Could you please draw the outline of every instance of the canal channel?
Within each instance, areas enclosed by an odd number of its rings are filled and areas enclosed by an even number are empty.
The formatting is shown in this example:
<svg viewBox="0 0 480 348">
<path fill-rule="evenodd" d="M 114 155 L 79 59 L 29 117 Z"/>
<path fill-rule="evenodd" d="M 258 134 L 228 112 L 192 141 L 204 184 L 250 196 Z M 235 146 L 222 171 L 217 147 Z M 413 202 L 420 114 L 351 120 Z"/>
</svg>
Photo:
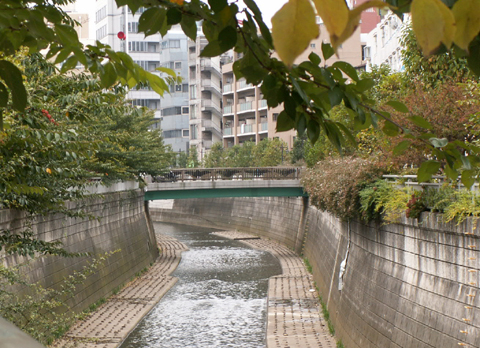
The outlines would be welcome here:
<svg viewBox="0 0 480 348">
<path fill-rule="evenodd" d="M 140 323 L 119 348 L 204 347 L 214 348 L 227 347 L 249 348 L 266 346 L 265 338 L 267 317 L 267 302 L 268 278 L 282 273 L 279 261 L 268 252 L 249 248 L 239 241 L 228 240 L 212 234 L 214 230 L 183 225 L 155 223 L 156 233 L 173 237 L 187 245 L 189 250 L 182 253 L 182 260 L 173 275 L 179 279 L 175 286 L 167 293 L 157 305 Z"/>
</svg>

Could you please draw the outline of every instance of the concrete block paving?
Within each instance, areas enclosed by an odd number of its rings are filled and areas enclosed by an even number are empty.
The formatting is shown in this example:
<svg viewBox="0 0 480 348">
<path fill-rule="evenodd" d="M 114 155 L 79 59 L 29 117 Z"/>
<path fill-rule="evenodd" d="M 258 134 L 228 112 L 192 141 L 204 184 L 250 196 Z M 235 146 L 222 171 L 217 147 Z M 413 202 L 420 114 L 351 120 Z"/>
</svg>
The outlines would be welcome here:
<svg viewBox="0 0 480 348">
<path fill-rule="evenodd" d="M 182 251 L 189 250 L 185 245 L 171 238 L 157 236 L 158 242 L 161 251 L 161 255 L 151 268 L 141 276 L 129 283 L 117 294 L 108 299 L 102 306 L 72 327 L 64 338 L 55 342 L 51 347 L 60 348 L 114 348 L 120 345 L 138 323 L 155 305 L 176 282 L 177 278 L 169 276 L 179 264 Z"/>
</svg>

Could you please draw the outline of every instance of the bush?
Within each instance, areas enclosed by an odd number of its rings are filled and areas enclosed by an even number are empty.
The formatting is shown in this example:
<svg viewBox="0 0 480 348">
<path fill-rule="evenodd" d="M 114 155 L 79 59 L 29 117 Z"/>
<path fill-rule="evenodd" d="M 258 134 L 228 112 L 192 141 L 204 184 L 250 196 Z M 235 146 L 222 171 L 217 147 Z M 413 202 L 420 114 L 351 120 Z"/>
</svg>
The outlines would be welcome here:
<svg viewBox="0 0 480 348">
<path fill-rule="evenodd" d="M 302 181 L 303 186 L 310 197 L 313 205 L 320 209 L 328 211 L 340 218 L 344 220 L 355 218 L 361 218 L 361 206 L 359 193 L 364 188 L 382 176 L 383 170 L 379 164 L 360 158 L 345 157 L 343 158 L 328 158 L 307 171 Z"/>
</svg>

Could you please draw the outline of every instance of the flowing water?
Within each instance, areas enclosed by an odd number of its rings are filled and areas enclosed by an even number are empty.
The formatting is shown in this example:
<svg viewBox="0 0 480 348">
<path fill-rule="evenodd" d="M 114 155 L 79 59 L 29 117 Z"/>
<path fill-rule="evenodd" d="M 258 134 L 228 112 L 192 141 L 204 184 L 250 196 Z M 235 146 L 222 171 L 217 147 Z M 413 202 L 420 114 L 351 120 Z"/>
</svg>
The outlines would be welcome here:
<svg viewBox="0 0 480 348">
<path fill-rule="evenodd" d="M 226 347 L 245 348 L 265 347 L 266 317 L 266 303 L 268 278 L 281 273 L 281 268 L 277 259 L 267 252 L 252 249 L 237 241 L 226 240 L 210 233 L 214 230 L 182 225 L 155 223 L 156 232 L 174 237 L 186 244 L 190 250 L 182 253 L 181 263 L 172 275 L 180 279 L 177 283 L 142 321 L 121 346 L 121 348 L 184 348 L 188 347 L 209 348 L 222 348 Z"/>
</svg>

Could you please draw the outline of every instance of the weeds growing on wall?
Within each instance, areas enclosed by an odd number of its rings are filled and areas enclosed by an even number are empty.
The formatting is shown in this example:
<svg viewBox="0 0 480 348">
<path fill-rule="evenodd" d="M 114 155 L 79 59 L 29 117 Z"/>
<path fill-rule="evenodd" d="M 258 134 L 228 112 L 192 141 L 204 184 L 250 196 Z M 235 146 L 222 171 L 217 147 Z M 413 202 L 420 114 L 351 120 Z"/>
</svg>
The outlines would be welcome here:
<svg viewBox="0 0 480 348">
<path fill-rule="evenodd" d="M 44 287 L 37 283 L 33 284 L 28 283 L 22 273 L 22 266 L 8 269 L 0 264 L 0 315 L 40 342 L 46 345 L 50 344 L 57 338 L 61 337 L 78 318 L 82 314 L 74 313 L 67 304 L 68 300 L 73 297 L 76 287 L 84 282 L 87 277 L 97 271 L 111 255 L 118 251 L 114 251 L 95 257 L 81 270 L 65 278 L 56 289 Z M 21 295 L 18 289 L 22 288 Z"/>
<path fill-rule="evenodd" d="M 359 219 L 367 222 L 374 221 L 382 221 L 388 223 L 397 222 L 401 215 L 405 213 L 408 218 L 416 219 L 420 218 L 422 212 L 435 212 L 443 214 L 445 223 L 455 220 L 459 224 L 468 217 L 480 217 L 480 198 L 475 191 L 462 190 L 456 189 L 448 184 L 437 187 L 425 187 L 421 190 L 410 187 L 402 187 L 402 182 L 389 182 L 382 177 L 383 171 L 380 165 L 356 158 L 332 158 L 321 162 L 314 168 L 308 171 L 302 182 L 311 199 L 311 203 L 319 209 L 327 211 L 344 220 L 352 219 Z"/>
</svg>

